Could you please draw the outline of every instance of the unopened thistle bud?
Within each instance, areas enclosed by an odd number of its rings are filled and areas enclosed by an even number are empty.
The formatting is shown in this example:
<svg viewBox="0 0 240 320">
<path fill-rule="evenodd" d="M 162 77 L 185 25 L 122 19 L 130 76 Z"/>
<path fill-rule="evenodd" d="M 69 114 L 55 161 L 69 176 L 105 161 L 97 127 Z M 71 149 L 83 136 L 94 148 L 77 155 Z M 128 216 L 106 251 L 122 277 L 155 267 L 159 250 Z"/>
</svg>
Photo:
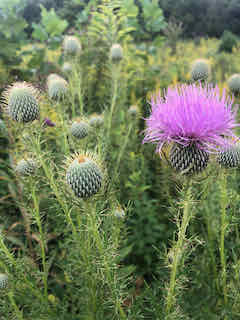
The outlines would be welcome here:
<svg viewBox="0 0 240 320">
<path fill-rule="evenodd" d="M 78 154 L 73 157 L 70 164 L 67 169 L 66 175 L 66 179 L 67 183 L 70 187 L 74 193 L 76 197 L 83 198 L 88 198 L 92 196 L 97 193 L 100 189 L 103 181 L 103 172 L 100 165 L 98 163 L 92 156 Z"/>
<path fill-rule="evenodd" d="M 89 126 L 87 122 L 83 120 L 77 120 L 72 123 L 70 131 L 73 136 L 79 139 L 83 139 L 84 138 L 88 135 L 90 127 Z"/>
<path fill-rule="evenodd" d="M 62 72 L 65 74 L 70 74 L 73 70 L 72 64 L 68 62 L 65 62 L 62 67 Z"/>
<path fill-rule="evenodd" d="M 133 117 L 135 117 L 139 114 L 139 110 L 138 106 L 134 105 L 130 106 L 128 110 L 128 114 Z"/>
<path fill-rule="evenodd" d="M 228 146 L 218 153 L 217 160 L 220 165 L 226 168 L 235 168 L 240 166 L 240 145 L 239 143 L 237 144 Z"/>
<path fill-rule="evenodd" d="M 38 90 L 33 87 L 32 85 L 25 82 L 17 82 L 4 91 L 3 95 L 4 99 L 4 102 L 6 106 L 6 111 L 12 120 L 19 122 L 28 123 L 26 122 L 31 122 L 39 118 L 40 113 L 39 104 L 39 94 Z"/>
<path fill-rule="evenodd" d="M 228 80 L 228 85 L 231 92 L 233 92 L 233 94 L 238 95 L 236 94 L 240 94 L 240 74 L 233 74 Z"/>
<path fill-rule="evenodd" d="M 0 273 L 0 290 L 5 289 L 7 288 L 8 284 L 8 278 L 7 274 Z"/>
<path fill-rule="evenodd" d="M 89 122 L 90 126 L 96 127 L 100 127 L 103 124 L 104 120 L 103 115 L 97 114 L 95 113 L 91 115 L 89 119 Z"/>
<path fill-rule="evenodd" d="M 191 70 L 191 76 L 192 80 L 196 81 L 203 80 L 207 80 L 207 78 L 209 78 L 211 71 L 210 65 L 208 61 L 209 60 L 201 59 L 197 59 L 192 63 Z"/>
<path fill-rule="evenodd" d="M 123 209 L 121 208 L 117 208 L 119 209 L 116 209 L 113 213 L 114 216 L 119 219 L 124 219 L 126 215 Z"/>
<path fill-rule="evenodd" d="M 50 98 L 55 99 L 59 99 L 63 98 L 66 94 L 68 89 L 68 84 L 66 80 L 59 76 L 54 78 L 53 78 L 47 82 L 48 93 Z"/>
<path fill-rule="evenodd" d="M 78 55 L 81 51 L 81 44 L 78 38 L 74 36 L 65 36 L 63 43 L 63 50 L 65 55 Z"/>
<path fill-rule="evenodd" d="M 18 174 L 24 176 L 33 175 L 37 167 L 36 163 L 33 159 L 29 158 L 30 159 L 23 159 L 18 162 L 15 170 Z"/>
<path fill-rule="evenodd" d="M 113 44 L 110 50 L 110 56 L 111 60 L 115 63 L 117 63 L 121 61 L 123 57 L 123 50 L 120 44 Z"/>
</svg>

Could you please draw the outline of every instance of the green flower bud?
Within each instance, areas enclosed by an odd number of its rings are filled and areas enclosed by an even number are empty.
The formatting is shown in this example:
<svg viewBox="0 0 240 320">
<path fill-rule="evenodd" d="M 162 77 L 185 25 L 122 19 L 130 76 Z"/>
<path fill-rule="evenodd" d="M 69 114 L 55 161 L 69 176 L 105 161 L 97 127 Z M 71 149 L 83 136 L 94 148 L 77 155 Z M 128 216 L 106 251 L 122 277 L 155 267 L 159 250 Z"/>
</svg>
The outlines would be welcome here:
<svg viewBox="0 0 240 320">
<path fill-rule="evenodd" d="M 233 74 L 228 80 L 228 84 L 230 91 L 234 93 L 235 94 L 239 94 L 240 92 L 240 74 Z"/>
<path fill-rule="evenodd" d="M 20 160 L 17 164 L 15 171 L 20 175 L 25 176 L 32 175 L 34 174 L 37 167 L 37 166 L 36 162 L 32 159 L 28 158 L 30 159 L 25 160 L 25 159 Z"/>
<path fill-rule="evenodd" d="M 120 62 L 123 58 L 123 50 L 120 44 L 113 44 L 110 50 L 110 57 L 113 62 L 116 63 Z"/>
<path fill-rule="evenodd" d="M 0 273 L 0 290 L 6 289 L 8 285 L 8 275 L 6 274 Z"/>
<path fill-rule="evenodd" d="M 88 123 L 82 120 L 78 121 L 73 122 L 70 131 L 71 129 L 71 134 L 75 137 L 79 139 L 81 139 L 85 138 L 88 134 L 90 129 Z"/>
<path fill-rule="evenodd" d="M 12 120 L 19 122 L 28 123 L 26 122 L 31 122 L 39 118 L 40 113 L 39 104 L 39 92 L 33 87 L 29 84 L 25 82 L 17 82 L 4 91 L 3 95 L 6 106 L 6 111 Z"/>
<path fill-rule="evenodd" d="M 100 127 L 103 124 L 104 120 L 103 115 L 97 114 L 95 113 L 91 115 L 89 119 L 89 122 L 90 126 L 96 127 Z"/>
<path fill-rule="evenodd" d="M 47 84 L 49 97 L 53 99 L 59 99 L 63 98 L 66 94 L 68 90 L 68 85 L 67 81 L 62 78 L 63 77 L 58 76 L 58 77 L 53 78 L 48 81 Z"/>
<path fill-rule="evenodd" d="M 81 51 L 81 44 L 78 38 L 74 36 L 65 36 L 63 43 L 63 50 L 65 55 L 76 55 L 80 53 Z"/>
<path fill-rule="evenodd" d="M 205 80 L 208 78 L 209 78 L 211 71 L 210 65 L 208 61 L 209 60 L 201 59 L 197 59 L 192 63 L 191 72 L 191 76 L 192 80 L 196 81 L 201 80 Z"/>
</svg>

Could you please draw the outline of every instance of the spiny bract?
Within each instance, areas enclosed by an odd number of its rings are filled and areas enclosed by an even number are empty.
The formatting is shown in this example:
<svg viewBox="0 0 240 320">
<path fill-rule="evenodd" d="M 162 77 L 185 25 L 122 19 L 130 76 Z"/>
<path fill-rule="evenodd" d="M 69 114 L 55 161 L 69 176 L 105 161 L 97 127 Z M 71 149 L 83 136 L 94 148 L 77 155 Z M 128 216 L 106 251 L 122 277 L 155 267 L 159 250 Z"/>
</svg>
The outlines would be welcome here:
<svg viewBox="0 0 240 320">
<path fill-rule="evenodd" d="M 89 131 L 89 127 L 88 123 L 82 120 L 83 121 L 76 121 L 72 123 L 71 128 L 71 134 L 75 137 L 79 139 L 83 139 L 84 138 L 88 135 Z"/>
<path fill-rule="evenodd" d="M 239 167 L 240 165 L 240 144 L 238 143 L 238 144 L 229 146 L 220 151 L 217 157 L 217 160 L 220 165 L 224 167 L 229 168 Z"/>
<path fill-rule="evenodd" d="M 18 122 L 22 122 L 24 123 L 31 122 L 39 118 L 40 111 L 39 104 L 39 94 L 38 90 L 33 87 L 32 85 L 25 82 L 17 82 L 4 91 L 3 95 L 6 106 L 6 110 L 9 116 L 14 120 Z"/>
<path fill-rule="evenodd" d="M 65 36 L 63 43 L 63 50 L 65 55 L 76 55 L 80 53 L 81 51 L 81 44 L 78 38 L 74 36 Z"/>
<path fill-rule="evenodd" d="M 101 168 L 96 161 L 92 158 L 88 156 L 82 155 L 77 155 L 72 161 L 72 162 L 68 168 L 66 174 L 66 179 L 67 183 L 71 188 L 75 195 L 80 198 L 88 198 L 92 196 L 98 192 L 101 187 L 103 179 L 103 173 Z"/>
<path fill-rule="evenodd" d="M 0 273 L 0 289 L 5 289 L 8 285 L 8 278 L 7 274 Z"/>
<path fill-rule="evenodd" d="M 210 76 L 211 68 L 210 70 L 210 65 L 208 61 L 204 59 L 197 59 L 192 63 L 191 70 L 191 76 L 192 80 L 196 81 L 201 80 L 205 80 Z"/>
<path fill-rule="evenodd" d="M 16 169 L 15 169 L 18 174 L 25 176 L 34 174 L 35 171 L 37 166 L 35 161 L 32 159 L 30 158 L 25 160 L 25 159 L 20 160 L 17 164 Z"/>
<path fill-rule="evenodd" d="M 121 60 L 122 60 L 123 56 L 123 50 L 120 44 L 113 44 L 110 50 L 110 57 L 112 61 L 117 63 L 118 62 Z"/>
<path fill-rule="evenodd" d="M 209 154 L 205 151 L 198 148 L 197 148 L 195 144 L 190 145 L 185 147 L 181 145 L 175 144 L 173 144 L 173 145 L 170 152 L 170 161 L 173 168 L 177 171 L 182 173 L 183 174 L 189 174 L 198 173 L 205 169 L 208 163 L 209 158 Z"/>
<path fill-rule="evenodd" d="M 230 90 L 235 94 L 240 94 L 240 74 L 233 74 L 228 80 L 228 85 Z"/>
</svg>

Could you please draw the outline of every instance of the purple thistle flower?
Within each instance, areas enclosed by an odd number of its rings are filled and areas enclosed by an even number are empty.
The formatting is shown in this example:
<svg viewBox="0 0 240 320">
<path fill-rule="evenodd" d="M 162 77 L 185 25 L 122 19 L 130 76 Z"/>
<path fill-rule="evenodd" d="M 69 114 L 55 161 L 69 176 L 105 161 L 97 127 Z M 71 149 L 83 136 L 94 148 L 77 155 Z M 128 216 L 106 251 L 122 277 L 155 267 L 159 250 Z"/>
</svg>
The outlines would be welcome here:
<svg viewBox="0 0 240 320">
<path fill-rule="evenodd" d="M 48 118 L 44 118 L 44 120 L 43 125 L 51 127 L 55 127 L 53 126 L 57 125 Z"/>
<path fill-rule="evenodd" d="M 142 143 L 152 142 L 157 144 L 157 151 L 160 153 L 165 144 L 175 143 L 182 148 L 194 145 L 198 149 L 200 149 L 206 152 L 216 151 L 219 146 L 224 146 L 226 137 L 236 138 L 233 129 L 239 125 L 235 118 L 237 110 L 232 111 L 233 99 L 227 96 L 225 89 L 221 95 L 218 87 L 214 87 L 210 85 L 203 87 L 200 85 L 192 84 L 190 85 L 182 85 L 172 88 L 168 88 L 164 98 L 160 97 L 160 93 L 151 99 L 152 112 L 150 116 L 146 121 L 147 127 L 145 131 L 145 137 Z"/>
</svg>

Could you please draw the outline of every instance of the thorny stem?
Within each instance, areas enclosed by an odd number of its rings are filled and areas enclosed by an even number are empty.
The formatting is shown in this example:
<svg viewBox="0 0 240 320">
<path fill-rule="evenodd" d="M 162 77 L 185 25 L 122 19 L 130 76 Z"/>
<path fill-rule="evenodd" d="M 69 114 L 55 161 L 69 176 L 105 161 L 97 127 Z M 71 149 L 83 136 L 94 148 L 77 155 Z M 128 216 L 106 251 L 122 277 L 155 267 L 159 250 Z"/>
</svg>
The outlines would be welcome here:
<svg viewBox="0 0 240 320">
<path fill-rule="evenodd" d="M 186 186 L 186 197 L 183 203 L 183 215 L 181 224 L 178 228 L 178 239 L 175 247 L 174 250 L 173 262 L 171 267 L 170 284 L 166 300 L 166 312 L 168 315 L 173 306 L 174 302 L 174 296 L 176 283 L 177 271 L 182 255 L 183 251 L 183 245 L 185 240 L 186 232 L 191 216 L 191 182 L 187 182 L 185 188 Z"/>
</svg>

